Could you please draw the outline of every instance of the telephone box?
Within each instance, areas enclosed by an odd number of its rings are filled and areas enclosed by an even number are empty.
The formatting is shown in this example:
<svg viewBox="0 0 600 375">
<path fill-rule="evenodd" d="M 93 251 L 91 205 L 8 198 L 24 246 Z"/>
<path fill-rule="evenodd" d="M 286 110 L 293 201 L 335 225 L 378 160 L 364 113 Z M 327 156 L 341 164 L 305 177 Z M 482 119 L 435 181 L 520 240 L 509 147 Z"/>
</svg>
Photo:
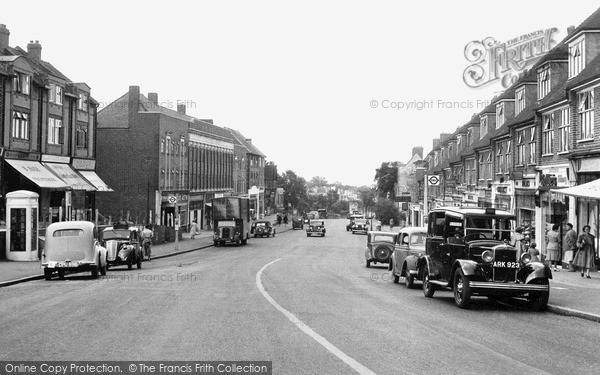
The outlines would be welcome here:
<svg viewBox="0 0 600 375">
<path fill-rule="evenodd" d="M 22 190 L 10 192 L 6 194 L 6 255 L 7 260 L 22 261 L 35 261 L 39 260 L 38 249 L 38 203 L 39 197 L 38 193 Z"/>
</svg>

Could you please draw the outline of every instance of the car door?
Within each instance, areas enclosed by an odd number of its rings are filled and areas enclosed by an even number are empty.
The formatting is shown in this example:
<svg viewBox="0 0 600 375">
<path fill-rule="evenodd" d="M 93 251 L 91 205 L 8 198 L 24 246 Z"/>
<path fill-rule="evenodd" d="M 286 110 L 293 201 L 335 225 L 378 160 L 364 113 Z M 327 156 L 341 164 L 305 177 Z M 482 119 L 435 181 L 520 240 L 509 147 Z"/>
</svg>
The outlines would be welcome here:
<svg viewBox="0 0 600 375">
<path fill-rule="evenodd" d="M 398 241 L 394 248 L 393 264 L 394 270 L 397 274 L 400 274 L 404 262 L 409 253 L 409 234 L 401 231 L 398 236 Z"/>
<path fill-rule="evenodd" d="M 445 212 L 444 210 L 436 210 L 429 213 L 428 230 L 426 242 L 426 253 L 429 257 L 432 264 L 430 266 L 432 272 L 431 276 L 435 278 L 441 275 L 437 272 L 442 269 L 443 265 L 445 250 L 444 232 Z"/>
</svg>

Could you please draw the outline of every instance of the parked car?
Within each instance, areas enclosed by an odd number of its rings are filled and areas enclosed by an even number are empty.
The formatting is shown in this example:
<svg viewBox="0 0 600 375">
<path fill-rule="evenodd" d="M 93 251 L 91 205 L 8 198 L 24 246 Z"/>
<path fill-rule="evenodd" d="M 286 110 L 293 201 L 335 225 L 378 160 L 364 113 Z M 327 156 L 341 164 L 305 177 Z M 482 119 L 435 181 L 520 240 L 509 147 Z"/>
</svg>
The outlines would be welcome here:
<svg viewBox="0 0 600 375">
<path fill-rule="evenodd" d="M 358 219 L 363 219 L 364 217 L 364 215 L 360 214 L 353 214 L 348 216 L 349 222 L 346 226 L 346 230 L 349 231 L 351 230 L 355 220 Z"/>
<path fill-rule="evenodd" d="M 367 247 L 365 253 L 366 263 L 366 267 L 370 267 L 371 263 L 389 263 L 389 260 L 397 240 L 397 233 L 393 232 L 377 231 L 369 231 L 367 234 Z"/>
<path fill-rule="evenodd" d="M 352 234 L 358 233 L 362 233 L 367 234 L 367 233 L 369 229 L 369 224 L 367 219 L 357 219 L 359 218 L 355 219 L 353 224 L 351 228 Z"/>
<path fill-rule="evenodd" d="M 107 268 L 112 265 L 127 265 L 128 269 L 132 269 L 135 263 L 138 269 L 142 269 L 143 251 L 141 246 L 139 229 L 131 221 L 118 221 L 112 226 L 105 228 L 102 233 L 102 240 L 107 250 Z"/>
<path fill-rule="evenodd" d="M 302 230 L 304 226 L 304 219 L 301 217 L 296 217 L 292 219 L 292 229 L 300 229 Z"/>
<path fill-rule="evenodd" d="M 503 297 L 513 297 L 526 298 L 534 310 L 541 311 L 546 309 L 549 297 L 549 280 L 552 276 L 549 266 L 533 261 L 529 253 L 523 253 L 519 259 L 517 249 L 508 244 L 515 226 L 515 216 L 508 212 L 489 208 L 473 208 L 443 207 L 434 209 L 429 213 L 426 243 L 426 253 L 419 262 L 419 275 L 423 281 L 423 292 L 426 297 L 432 297 L 437 289 L 453 290 L 456 306 L 463 308 L 468 307 L 472 296 L 487 296 L 492 299 Z"/>
<path fill-rule="evenodd" d="M 306 230 L 307 236 L 307 237 L 311 237 L 313 234 L 318 235 L 324 237 L 326 232 L 326 230 L 324 220 L 315 219 L 311 219 L 313 220 L 310 220 L 309 224 Z"/>
<path fill-rule="evenodd" d="M 266 220 L 259 221 L 253 221 L 250 232 L 254 235 L 254 238 L 258 237 L 262 237 L 266 236 L 267 237 L 271 236 L 274 237 L 276 233 L 276 231 L 271 222 Z"/>
<path fill-rule="evenodd" d="M 418 263 L 425 253 L 425 240 L 427 233 L 426 227 L 406 227 L 401 229 L 398 234 L 398 239 L 390 259 L 388 269 L 392 271 L 393 282 L 398 284 L 400 276 L 405 278 L 405 285 L 409 288 L 413 288 L 414 281 L 418 274 Z"/>
<path fill-rule="evenodd" d="M 93 278 L 97 278 L 99 273 L 106 276 L 107 263 L 106 262 L 107 251 L 94 236 L 95 228 L 94 223 L 86 221 L 64 221 L 50 224 L 46 229 L 45 244 L 42 254 L 41 264 L 44 269 L 44 275 L 46 280 L 50 280 L 56 270 L 60 279 L 63 279 L 66 271 L 73 272 L 86 271 L 90 271 Z"/>
</svg>

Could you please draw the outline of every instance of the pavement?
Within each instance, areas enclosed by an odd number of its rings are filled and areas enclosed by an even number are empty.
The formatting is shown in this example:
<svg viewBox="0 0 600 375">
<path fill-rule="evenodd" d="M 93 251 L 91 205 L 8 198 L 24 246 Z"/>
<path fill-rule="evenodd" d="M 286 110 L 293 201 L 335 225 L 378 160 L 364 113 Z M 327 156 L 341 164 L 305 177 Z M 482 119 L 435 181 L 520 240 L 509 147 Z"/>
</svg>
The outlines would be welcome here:
<svg viewBox="0 0 600 375">
<path fill-rule="evenodd" d="M 600 323 L 600 272 L 590 272 L 591 279 L 582 277 L 580 272 L 569 272 L 568 270 L 559 268 L 559 272 L 552 272 L 553 277 L 550 281 L 551 290 L 548 311 L 556 314 L 572 316 Z M 212 231 L 202 231 L 201 234 L 197 234 L 195 239 L 191 239 L 189 234 L 184 234 L 184 238 L 176 244 L 172 242 L 152 246 L 152 260 L 169 257 L 189 252 L 201 250 L 213 246 L 212 237 Z M 15 284 L 45 278 L 39 262 L 20 262 L 1 260 L 0 265 L 0 288 Z M 285 225 L 277 226 L 277 232 L 281 233 L 292 229 L 291 223 Z M 391 231 L 389 226 L 382 226 L 382 230 Z M 396 227 L 391 230 L 396 232 L 400 229 Z M 275 221 L 273 217 L 267 217 L 268 220 Z"/>
</svg>

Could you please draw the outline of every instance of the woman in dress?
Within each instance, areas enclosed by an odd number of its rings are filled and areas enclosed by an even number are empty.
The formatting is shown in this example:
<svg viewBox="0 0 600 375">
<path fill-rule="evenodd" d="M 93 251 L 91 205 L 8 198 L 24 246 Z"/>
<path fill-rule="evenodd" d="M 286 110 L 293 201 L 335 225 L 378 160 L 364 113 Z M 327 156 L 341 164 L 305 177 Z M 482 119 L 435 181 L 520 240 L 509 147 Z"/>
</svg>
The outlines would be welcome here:
<svg viewBox="0 0 600 375">
<path fill-rule="evenodd" d="M 576 266 L 581 267 L 582 271 L 581 273 L 581 277 L 584 277 L 584 271 L 587 278 L 591 278 L 590 273 L 590 269 L 594 268 L 595 256 L 595 237 L 589 233 L 591 228 L 588 224 L 583 227 L 583 233 L 578 236 L 577 243 L 578 251 L 574 258 L 573 265 Z"/>
<path fill-rule="evenodd" d="M 559 251 L 560 253 L 560 246 L 559 244 L 560 240 L 559 225 L 555 223 L 552 227 L 552 230 L 547 233 L 546 256 L 549 261 L 551 266 L 555 272 L 559 272 L 557 265 L 560 260 Z"/>
</svg>

